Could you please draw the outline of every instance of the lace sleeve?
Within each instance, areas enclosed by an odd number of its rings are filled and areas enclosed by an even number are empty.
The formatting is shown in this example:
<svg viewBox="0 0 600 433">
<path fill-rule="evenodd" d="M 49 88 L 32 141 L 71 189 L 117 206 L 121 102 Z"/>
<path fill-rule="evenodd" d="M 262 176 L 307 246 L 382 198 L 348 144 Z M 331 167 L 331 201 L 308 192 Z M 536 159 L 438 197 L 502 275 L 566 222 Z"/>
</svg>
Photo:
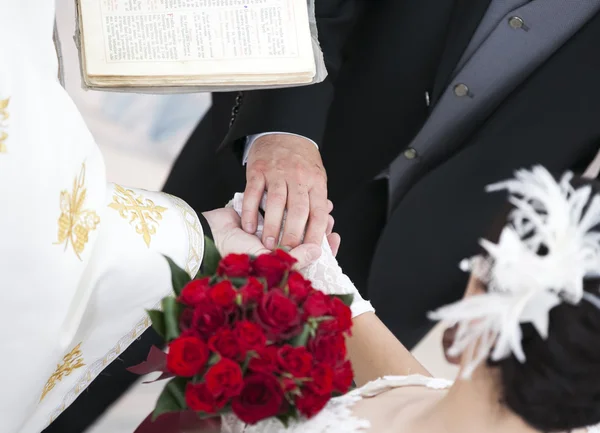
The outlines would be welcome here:
<svg viewBox="0 0 600 433">
<path fill-rule="evenodd" d="M 352 311 L 352 317 L 355 317 L 366 312 L 374 310 L 369 301 L 364 300 L 351 280 L 344 274 L 332 252 L 328 242 L 324 239 L 322 245 L 322 254 L 317 261 L 306 268 L 302 270 L 303 275 L 312 282 L 313 286 L 318 290 L 330 295 L 337 295 L 350 294 L 354 295 L 354 300 L 351 307 Z M 233 207 L 239 215 L 242 209 L 243 194 L 237 193 L 227 207 Z M 260 237 L 262 233 L 264 221 L 260 214 L 256 235 Z M 264 197 L 260 207 L 264 209 L 265 199 Z"/>
<path fill-rule="evenodd" d="M 354 300 L 351 306 L 353 318 L 369 311 L 374 311 L 374 309 L 369 301 L 364 300 L 350 279 L 342 270 L 333 254 L 328 242 L 324 240 L 322 246 L 322 254 L 317 260 L 302 271 L 303 275 L 312 282 L 314 288 L 328 294 L 353 294 Z"/>
</svg>

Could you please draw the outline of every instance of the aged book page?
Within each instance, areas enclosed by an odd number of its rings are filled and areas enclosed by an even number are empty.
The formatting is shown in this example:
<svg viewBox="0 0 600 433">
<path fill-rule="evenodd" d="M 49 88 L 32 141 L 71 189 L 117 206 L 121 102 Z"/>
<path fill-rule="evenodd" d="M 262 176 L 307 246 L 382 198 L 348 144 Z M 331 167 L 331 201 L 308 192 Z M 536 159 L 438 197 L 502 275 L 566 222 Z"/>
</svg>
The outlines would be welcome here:
<svg viewBox="0 0 600 433">
<path fill-rule="evenodd" d="M 306 0 L 79 0 L 79 8 L 82 45 L 82 58 L 86 81 L 101 81 L 108 86 L 134 85 L 142 79 L 144 85 L 175 85 L 189 83 L 217 84 L 236 83 L 279 83 L 305 81 L 310 82 L 315 73 L 315 64 L 309 26 Z"/>
</svg>

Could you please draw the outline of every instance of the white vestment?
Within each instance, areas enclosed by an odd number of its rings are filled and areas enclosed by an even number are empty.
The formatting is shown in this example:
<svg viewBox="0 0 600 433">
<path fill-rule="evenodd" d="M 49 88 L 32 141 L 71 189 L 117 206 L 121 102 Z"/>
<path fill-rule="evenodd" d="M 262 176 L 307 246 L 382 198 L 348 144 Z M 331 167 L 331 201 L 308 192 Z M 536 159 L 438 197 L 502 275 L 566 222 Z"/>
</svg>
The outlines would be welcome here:
<svg viewBox="0 0 600 433">
<path fill-rule="evenodd" d="M 107 183 L 102 156 L 76 107 L 57 79 L 58 62 L 52 36 L 55 10 L 54 0 L 0 0 L 0 306 L 0 430 L 4 433 L 38 433 L 71 404 L 103 369 L 123 352 L 149 325 L 144 309 L 152 308 L 171 290 L 170 273 L 163 255 L 167 255 L 192 275 L 198 270 L 203 252 L 203 233 L 196 214 L 181 200 L 159 193 L 128 189 Z"/>
</svg>

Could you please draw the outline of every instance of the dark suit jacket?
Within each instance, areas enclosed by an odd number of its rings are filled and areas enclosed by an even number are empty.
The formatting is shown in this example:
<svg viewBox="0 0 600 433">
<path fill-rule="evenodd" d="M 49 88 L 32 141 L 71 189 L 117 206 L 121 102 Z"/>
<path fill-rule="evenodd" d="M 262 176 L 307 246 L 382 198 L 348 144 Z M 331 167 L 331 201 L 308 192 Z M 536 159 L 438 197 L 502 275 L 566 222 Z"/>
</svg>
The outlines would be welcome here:
<svg viewBox="0 0 600 433">
<path fill-rule="evenodd" d="M 502 102 L 489 117 L 465 132 L 460 149 L 423 173 L 395 208 L 387 223 L 373 257 L 367 292 L 387 325 L 410 346 L 427 330 L 424 312 L 460 296 L 466 279 L 456 268 L 460 259 L 475 252 L 478 238 L 484 234 L 505 198 L 482 193 L 486 184 L 509 177 L 516 168 L 541 164 L 558 173 L 570 168 L 582 169 L 598 149 L 600 134 L 600 56 L 597 49 L 600 38 L 600 13 L 592 19 Z M 250 134 L 272 131 L 286 131 L 306 136 L 319 144 L 329 179 L 329 195 L 334 204 L 344 202 L 385 168 L 408 144 L 426 120 L 431 108 L 425 105 L 425 91 L 432 93 L 433 104 L 447 85 L 454 68 L 486 10 L 490 0 L 316 0 L 319 34 L 329 73 L 327 80 L 319 85 L 279 90 L 245 92 L 229 129 L 230 113 L 223 110 L 219 123 L 227 132 L 223 143 L 241 147 L 240 139 Z M 232 96 L 216 94 L 214 101 L 234 100 Z M 235 182 L 243 182 L 242 173 Z"/>
</svg>

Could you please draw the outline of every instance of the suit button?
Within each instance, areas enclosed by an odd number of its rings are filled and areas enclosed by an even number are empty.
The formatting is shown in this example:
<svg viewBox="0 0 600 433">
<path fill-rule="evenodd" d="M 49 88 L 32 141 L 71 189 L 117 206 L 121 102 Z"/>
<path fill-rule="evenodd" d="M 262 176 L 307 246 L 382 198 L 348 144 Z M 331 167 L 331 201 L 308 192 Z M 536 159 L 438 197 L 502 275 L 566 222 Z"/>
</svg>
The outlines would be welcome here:
<svg viewBox="0 0 600 433">
<path fill-rule="evenodd" d="M 514 17 L 509 18 L 508 22 L 511 28 L 512 27 L 514 29 L 521 29 L 525 27 L 523 19 L 517 16 L 512 16 Z"/>
<path fill-rule="evenodd" d="M 467 85 L 461 83 L 454 86 L 454 93 L 456 96 L 463 97 L 468 95 L 469 93 L 469 89 Z"/>
<path fill-rule="evenodd" d="M 409 160 L 415 159 L 418 155 L 416 150 L 413 148 L 407 148 L 403 153 L 404 157 Z"/>
</svg>

